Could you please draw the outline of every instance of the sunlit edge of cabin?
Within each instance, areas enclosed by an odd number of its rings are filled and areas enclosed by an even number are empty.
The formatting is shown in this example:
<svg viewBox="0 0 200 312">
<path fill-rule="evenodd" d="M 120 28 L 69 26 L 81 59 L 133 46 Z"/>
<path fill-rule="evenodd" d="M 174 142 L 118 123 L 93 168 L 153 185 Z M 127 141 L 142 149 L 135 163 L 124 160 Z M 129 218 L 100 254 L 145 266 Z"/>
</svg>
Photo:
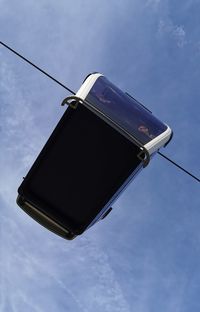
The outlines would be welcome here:
<svg viewBox="0 0 200 312">
<path fill-rule="evenodd" d="M 172 136 L 172 131 L 170 127 L 165 123 L 163 124 L 165 124 L 167 128 L 166 131 L 165 131 L 158 136 L 153 139 L 143 146 L 148 151 L 149 155 L 151 155 L 158 151 L 160 148 L 166 145 Z M 76 94 L 77 97 L 82 99 L 84 102 L 89 92 L 99 77 L 103 76 L 104 78 L 104 75 L 100 73 L 93 73 L 89 75 L 88 75 L 79 89 Z M 120 126 L 117 130 L 118 130 L 121 132 Z M 87 104 L 83 102 L 84 103 L 82 104 L 87 106 Z M 132 137 L 134 136 L 130 134 L 129 140 L 131 136 Z M 124 128 L 125 132 L 127 131 Z"/>
</svg>

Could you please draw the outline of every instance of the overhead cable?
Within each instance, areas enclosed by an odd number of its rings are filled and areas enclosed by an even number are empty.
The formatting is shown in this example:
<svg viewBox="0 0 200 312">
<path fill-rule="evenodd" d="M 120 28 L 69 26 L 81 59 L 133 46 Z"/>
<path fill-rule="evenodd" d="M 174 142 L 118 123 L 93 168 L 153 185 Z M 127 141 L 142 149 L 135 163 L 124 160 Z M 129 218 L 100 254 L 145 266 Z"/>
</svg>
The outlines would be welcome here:
<svg viewBox="0 0 200 312">
<path fill-rule="evenodd" d="M 191 173 L 175 162 L 162 153 L 160 152 L 158 152 L 158 154 L 170 162 L 177 167 L 183 171 L 187 174 L 191 176 L 193 178 L 199 182 L 200 182 L 200 179 L 195 176 Z"/>
<path fill-rule="evenodd" d="M 58 84 L 64 88 L 71 93 L 75 95 L 75 92 L 74 92 L 62 83 L 53 77 L 36 65 L 23 56 L 7 45 L 1 41 L 0 42 L 1 46 L 2 45 L 16 55 L 32 66 L 41 72 L 49 78 L 51 79 Z"/>
<path fill-rule="evenodd" d="M 75 95 L 75 92 L 73 91 L 69 88 L 59 81 L 42 69 L 36 65 L 20 54 L 6 44 L 4 42 L 0 41 L 0 44 L 9 50 L 23 60 L 41 72 L 49 78 L 51 79 L 62 87 L 64 88 L 72 94 Z M 158 154 L 174 165 L 185 173 L 187 174 L 197 181 L 200 182 L 200 180 L 199 178 L 195 176 L 187 170 L 185 169 L 174 161 L 169 158 L 165 155 L 160 152 L 158 152 Z"/>
</svg>

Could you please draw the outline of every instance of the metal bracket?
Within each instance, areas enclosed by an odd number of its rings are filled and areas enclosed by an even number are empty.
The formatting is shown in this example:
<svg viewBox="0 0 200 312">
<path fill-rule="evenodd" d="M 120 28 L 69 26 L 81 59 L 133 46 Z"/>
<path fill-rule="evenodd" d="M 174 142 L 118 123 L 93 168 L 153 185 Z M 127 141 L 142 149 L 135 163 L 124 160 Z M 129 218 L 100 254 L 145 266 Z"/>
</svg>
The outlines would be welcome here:
<svg viewBox="0 0 200 312">
<path fill-rule="evenodd" d="M 150 157 L 149 153 L 146 148 L 142 147 L 141 146 L 141 151 L 139 152 L 137 156 L 143 163 L 143 168 L 144 168 L 148 165 L 150 161 Z"/>
<path fill-rule="evenodd" d="M 67 97 L 62 101 L 61 106 L 64 106 L 66 104 L 72 108 L 75 109 L 77 108 L 79 103 L 83 103 L 83 100 L 80 98 L 76 96 L 69 96 Z"/>
</svg>

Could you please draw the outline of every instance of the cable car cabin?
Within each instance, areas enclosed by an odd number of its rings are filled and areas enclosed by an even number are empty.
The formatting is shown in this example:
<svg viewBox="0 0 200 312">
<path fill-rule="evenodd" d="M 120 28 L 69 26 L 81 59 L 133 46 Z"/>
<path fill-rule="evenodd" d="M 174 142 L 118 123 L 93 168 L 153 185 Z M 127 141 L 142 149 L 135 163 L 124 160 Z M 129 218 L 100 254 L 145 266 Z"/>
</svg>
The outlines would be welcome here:
<svg viewBox="0 0 200 312">
<path fill-rule="evenodd" d="M 165 124 L 160 121 L 147 109 L 132 97 L 122 91 L 106 79 L 103 75 L 95 73 L 88 76 L 75 96 L 66 98 L 62 104 L 69 104 L 67 109 L 25 178 L 18 190 L 17 204 L 27 213 L 46 228 L 67 239 L 72 239 L 76 236 L 81 234 L 97 221 L 104 218 L 111 210 L 111 206 L 122 191 L 141 169 L 148 164 L 152 155 L 168 143 L 172 135 L 171 129 Z"/>
</svg>

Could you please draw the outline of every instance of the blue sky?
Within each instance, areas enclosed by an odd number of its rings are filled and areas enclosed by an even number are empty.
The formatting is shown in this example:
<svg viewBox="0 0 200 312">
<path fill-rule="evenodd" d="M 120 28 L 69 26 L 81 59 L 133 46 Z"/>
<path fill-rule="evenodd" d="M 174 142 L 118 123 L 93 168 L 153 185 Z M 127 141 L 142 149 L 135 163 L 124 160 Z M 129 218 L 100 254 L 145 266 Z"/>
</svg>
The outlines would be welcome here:
<svg viewBox="0 0 200 312">
<path fill-rule="evenodd" d="M 63 113 L 60 103 L 67 94 L 65 90 L 23 62 L 4 48 L 0 47 L 0 208 L 1 212 L 0 229 L 0 312 L 33 312 L 54 311 L 85 312 L 95 311 L 116 312 L 199 312 L 200 270 L 200 237 L 199 184 L 157 155 L 151 163 L 133 182 L 114 205 L 115 210 L 104 220 L 70 243 L 45 230 L 15 205 L 17 188 Z M 200 93 L 200 32 L 199 19 L 200 5 L 197 0 L 178 1 L 156 0 L 133 1 L 129 0 L 108 1 L 86 0 L 62 1 L 42 0 L 37 3 L 32 0 L 10 1 L 0 0 L 0 39 L 37 64 L 75 91 L 79 88 L 85 76 L 90 72 L 97 71 L 104 73 L 111 81 L 146 105 L 153 113 L 172 127 L 174 131 L 174 139 L 163 152 L 196 175 L 200 176 L 199 141 L 200 109 L 199 105 Z"/>
</svg>

